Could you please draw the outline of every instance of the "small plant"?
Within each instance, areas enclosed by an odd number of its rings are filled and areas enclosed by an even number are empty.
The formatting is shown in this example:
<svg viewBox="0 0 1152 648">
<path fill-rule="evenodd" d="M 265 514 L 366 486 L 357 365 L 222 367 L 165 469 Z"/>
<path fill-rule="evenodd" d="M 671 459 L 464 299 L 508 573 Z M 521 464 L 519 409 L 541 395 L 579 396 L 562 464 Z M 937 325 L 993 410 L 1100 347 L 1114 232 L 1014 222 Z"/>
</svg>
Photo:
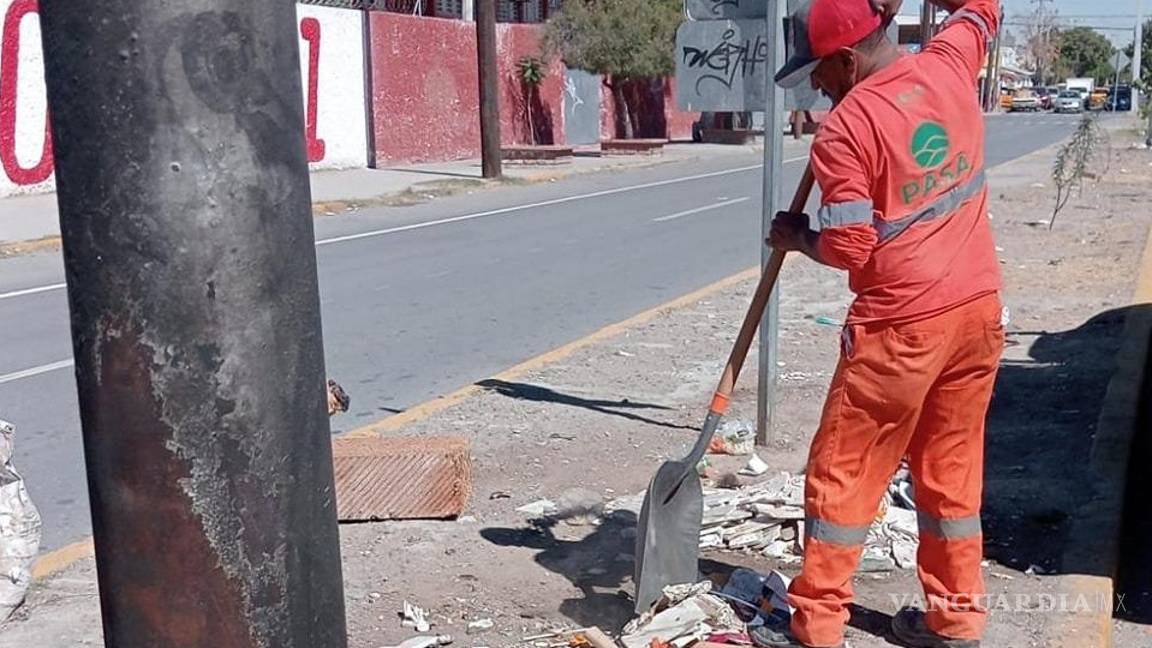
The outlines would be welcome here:
<svg viewBox="0 0 1152 648">
<path fill-rule="evenodd" d="M 1052 177 L 1056 187 L 1056 200 L 1049 228 L 1051 230 L 1058 216 L 1072 196 L 1073 191 L 1082 194 L 1084 179 L 1098 179 L 1107 172 L 1110 161 L 1110 141 L 1106 133 L 1098 124 L 1094 117 L 1086 115 L 1081 121 L 1070 140 L 1058 152 L 1052 172 Z M 1103 169 L 1097 173 L 1092 168 L 1102 163 Z"/>
<path fill-rule="evenodd" d="M 539 89 L 547 75 L 547 65 L 543 59 L 533 56 L 524 56 L 518 62 L 518 75 L 525 92 L 525 109 L 529 134 L 530 144 L 537 145 L 537 135 L 533 117 L 534 109 Z"/>
</svg>

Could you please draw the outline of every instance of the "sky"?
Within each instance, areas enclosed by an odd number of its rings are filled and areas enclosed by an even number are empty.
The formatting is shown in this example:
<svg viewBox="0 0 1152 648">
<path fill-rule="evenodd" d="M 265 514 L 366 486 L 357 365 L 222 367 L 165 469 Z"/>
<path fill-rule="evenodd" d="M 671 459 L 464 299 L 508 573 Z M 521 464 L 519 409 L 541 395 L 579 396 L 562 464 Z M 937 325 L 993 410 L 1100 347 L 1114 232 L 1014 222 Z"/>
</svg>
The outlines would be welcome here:
<svg viewBox="0 0 1152 648">
<path fill-rule="evenodd" d="M 1055 9 L 1064 19 L 1064 24 L 1124 28 L 1124 31 L 1101 30 L 1118 46 L 1126 46 L 1132 42 L 1138 0 L 1046 0 L 1045 4 L 1047 9 Z M 1031 0 L 1002 0 L 1007 20 L 1011 22 L 1015 18 L 1031 13 L 1037 5 Z M 905 0 L 903 13 L 917 13 L 921 2 L 917 0 Z M 1143 0 L 1145 19 L 1152 17 L 1152 0 Z M 1020 27 L 1010 28 L 1020 32 Z"/>
</svg>

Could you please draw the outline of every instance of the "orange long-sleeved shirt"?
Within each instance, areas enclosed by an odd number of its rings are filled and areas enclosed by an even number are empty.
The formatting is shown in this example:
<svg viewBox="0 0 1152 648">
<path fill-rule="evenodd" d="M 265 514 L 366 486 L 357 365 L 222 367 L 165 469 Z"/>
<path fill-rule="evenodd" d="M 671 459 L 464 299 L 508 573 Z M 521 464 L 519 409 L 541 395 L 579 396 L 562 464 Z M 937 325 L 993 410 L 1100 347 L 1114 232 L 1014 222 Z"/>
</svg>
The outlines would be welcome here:
<svg viewBox="0 0 1152 648">
<path fill-rule="evenodd" d="M 999 0 L 972 0 L 950 18 L 942 30 L 921 53 L 903 57 L 856 85 L 833 111 L 816 136 L 811 152 L 812 168 L 823 193 L 817 254 L 827 263 L 848 271 L 850 287 L 857 296 L 849 312 L 849 322 L 908 321 L 924 318 L 1000 289 L 1001 279 L 987 212 L 987 191 L 984 178 L 984 125 L 975 85 L 987 52 L 987 42 L 999 26 Z"/>
</svg>

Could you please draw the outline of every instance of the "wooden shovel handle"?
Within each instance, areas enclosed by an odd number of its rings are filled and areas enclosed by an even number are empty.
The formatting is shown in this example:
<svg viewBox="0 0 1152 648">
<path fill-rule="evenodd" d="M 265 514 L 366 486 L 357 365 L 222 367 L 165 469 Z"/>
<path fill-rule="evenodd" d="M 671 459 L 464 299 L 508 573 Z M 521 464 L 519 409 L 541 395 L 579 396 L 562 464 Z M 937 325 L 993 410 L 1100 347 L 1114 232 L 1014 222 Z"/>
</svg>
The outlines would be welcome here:
<svg viewBox="0 0 1152 648">
<path fill-rule="evenodd" d="M 770 297 L 776 283 L 787 252 L 777 250 L 773 252 L 764 269 L 753 299 L 742 325 L 714 396 L 710 412 L 721 416 L 726 412 L 730 398 L 758 328 L 762 320 Z M 810 164 L 805 170 L 792 200 L 789 211 L 795 213 L 803 212 L 815 182 Z"/>
</svg>

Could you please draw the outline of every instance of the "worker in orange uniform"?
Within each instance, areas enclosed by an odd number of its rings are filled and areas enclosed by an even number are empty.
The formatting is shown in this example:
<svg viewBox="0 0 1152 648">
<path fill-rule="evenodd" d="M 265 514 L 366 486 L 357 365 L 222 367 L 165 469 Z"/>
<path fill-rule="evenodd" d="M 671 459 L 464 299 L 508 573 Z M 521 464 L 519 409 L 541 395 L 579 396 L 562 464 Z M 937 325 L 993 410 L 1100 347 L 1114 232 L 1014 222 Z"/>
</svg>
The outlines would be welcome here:
<svg viewBox="0 0 1152 648">
<path fill-rule="evenodd" d="M 791 56 L 775 80 L 787 88 L 806 80 L 833 100 L 834 107 L 812 142 L 811 165 L 823 195 L 814 232 L 806 215 L 781 213 L 774 219 L 769 243 L 778 250 L 800 251 L 820 263 L 845 270 L 855 296 L 843 331 L 841 355 L 808 460 L 805 495 L 805 553 L 802 571 L 790 586 L 789 599 L 795 610 L 788 627 L 759 629 L 753 637 L 760 646 L 841 647 L 852 598 L 851 580 L 885 489 L 903 457 L 909 457 L 920 529 L 917 563 L 928 609 L 901 609 L 891 622 L 895 636 L 910 647 L 978 647 L 988 614 L 983 604 L 981 507 L 985 419 L 1003 346 L 1001 280 L 987 209 L 983 116 L 974 92 L 989 42 L 1000 23 L 999 0 L 932 0 L 952 15 L 919 55 L 903 55 L 885 35 L 885 28 L 899 9 L 901 0 L 810 0 L 791 16 Z"/>
</svg>

